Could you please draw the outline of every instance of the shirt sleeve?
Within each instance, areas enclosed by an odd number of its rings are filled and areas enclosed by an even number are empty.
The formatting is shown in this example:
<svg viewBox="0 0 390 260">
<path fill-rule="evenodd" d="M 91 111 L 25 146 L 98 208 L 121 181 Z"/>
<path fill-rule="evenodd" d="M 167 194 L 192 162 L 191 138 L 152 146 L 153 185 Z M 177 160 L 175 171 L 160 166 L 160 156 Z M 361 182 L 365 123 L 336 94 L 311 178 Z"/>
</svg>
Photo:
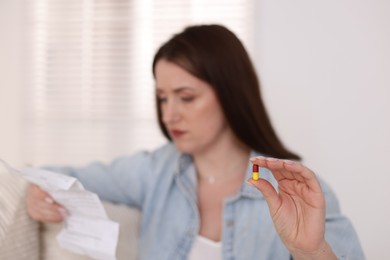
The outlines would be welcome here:
<svg viewBox="0 0 390 260">
<path fill-rule="evenodd" d="M 95 193 L 99 196 L 100 199 L 118 203 L 126 204 L 133 207 L 141 208 L 144 201 L 148 186 L 147 178 L 151 171 L 153 160 L 152 162 L 150 153 L 146 152 L 141 152 L 132 156 L 126 157 L 121 157 L 113 161 L 109 164 L 104 164 L 99 162 L 95 162 L 83 167 L 57 167 L 49 166 L 43 168 L 56 172 L 68 175 L 77 178 L 83 185 L 86 189 Z"/>
<path fill-rule="evenodd" d="M 325 238 L 328 243 L 331 247 L 333 251 L 339 259 L 357 260 L 361 260 L 365 259 L 365 257 L 356 232 L 350 220 L 345 216 L 341 212 L 338 201 L 335 195 L 331 189 L 322 181 L 320 181 L 322 187 L 326 202 L 326 215 Z"/>
</svg>

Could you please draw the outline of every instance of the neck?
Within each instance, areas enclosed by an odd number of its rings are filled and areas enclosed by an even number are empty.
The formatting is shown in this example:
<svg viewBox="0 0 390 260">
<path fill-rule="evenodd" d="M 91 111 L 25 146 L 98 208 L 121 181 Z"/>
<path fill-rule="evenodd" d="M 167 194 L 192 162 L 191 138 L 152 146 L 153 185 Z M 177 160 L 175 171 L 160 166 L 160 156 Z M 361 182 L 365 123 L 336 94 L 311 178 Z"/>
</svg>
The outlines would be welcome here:
<svg viewBox="0 0 390 260">
<path fill-rule="evenodd" d="M 237 177 L 243 178 L 249 160 L 250 148 L 234 137 L 233 141 L 221 142 L 212 146 L 212 147 L 201 153 L 193 154 L 193 158 L 197 170 L 199 181 L 206 180 L 210 183 L 216 182 L 222 180 L 230 180 Z"/>
</svg>

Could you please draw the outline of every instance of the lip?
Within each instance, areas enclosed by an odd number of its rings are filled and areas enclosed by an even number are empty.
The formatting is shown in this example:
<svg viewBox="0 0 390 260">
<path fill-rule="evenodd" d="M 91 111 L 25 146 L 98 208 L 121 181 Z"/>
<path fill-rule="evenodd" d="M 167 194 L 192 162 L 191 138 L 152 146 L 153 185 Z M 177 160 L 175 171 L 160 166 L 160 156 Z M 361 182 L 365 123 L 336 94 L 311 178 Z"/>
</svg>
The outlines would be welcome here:
<svg viewBox="0 0 390 260">
<path fill-rule="evenodd" d="M 185 134 L 187 132 L 180 130 L 176 129 L 172 129 L 171 131 L 170 129 L 171 136 L 175 138 L 178 138 Z"/>
</svg>

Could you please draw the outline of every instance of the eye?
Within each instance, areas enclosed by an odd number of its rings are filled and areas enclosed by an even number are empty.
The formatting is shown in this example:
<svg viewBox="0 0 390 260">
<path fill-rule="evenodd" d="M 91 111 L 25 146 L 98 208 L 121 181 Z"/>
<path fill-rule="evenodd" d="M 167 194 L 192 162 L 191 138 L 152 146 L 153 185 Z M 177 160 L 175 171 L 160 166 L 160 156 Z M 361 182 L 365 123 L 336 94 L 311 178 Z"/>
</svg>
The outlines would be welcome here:
<svg viewBox="0 0 390 260">
<path fill-rule="evenodd" d="M 167 97 L 159 96 L 157 96 L 157 99 L 160 104 L 166 103 L 167 101 Z"/>
<path fill-rule="evenodd" d="M 188 103 L 193 101 L 194 99 L 194 97 L 193 96 L 189 96 L 187 97 L 181 97 L 181 100 L 184 102 Z"/>
</svg>

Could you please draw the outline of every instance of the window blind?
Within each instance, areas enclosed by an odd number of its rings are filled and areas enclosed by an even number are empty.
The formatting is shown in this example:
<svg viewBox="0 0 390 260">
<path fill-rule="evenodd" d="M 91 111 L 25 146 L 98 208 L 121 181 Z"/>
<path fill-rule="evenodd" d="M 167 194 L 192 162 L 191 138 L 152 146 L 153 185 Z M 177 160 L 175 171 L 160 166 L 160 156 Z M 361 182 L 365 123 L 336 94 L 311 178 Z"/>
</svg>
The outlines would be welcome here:
<svg viewBox="0 0 390 260">
<path fill-rule="evenodd" d="M 155 148 L 165 142 L 157 124 L 154 101 L 154 85 L 151 69 L 152 58 L 157 48 L 173 34 L 181 30 L 187 25 L 203 23 L 217 23 L 225 25 L 238 35 L 250 52 L 252 48 L 253 26 L 253 1 L 237 0 L 212 1 L 194 0 L 56 0 L 33 0 L 28 3 L 28 12 L 27 19 L 30 31 L 26 44 L 28 52 L 28 78 L 24 87 L 24 152 L 25 160 L 35 164 L 82 164 L 95 160 L 107 162 L 117 156 L 131 154 L 139 150 L 147 150 Z"/>
</svg>

